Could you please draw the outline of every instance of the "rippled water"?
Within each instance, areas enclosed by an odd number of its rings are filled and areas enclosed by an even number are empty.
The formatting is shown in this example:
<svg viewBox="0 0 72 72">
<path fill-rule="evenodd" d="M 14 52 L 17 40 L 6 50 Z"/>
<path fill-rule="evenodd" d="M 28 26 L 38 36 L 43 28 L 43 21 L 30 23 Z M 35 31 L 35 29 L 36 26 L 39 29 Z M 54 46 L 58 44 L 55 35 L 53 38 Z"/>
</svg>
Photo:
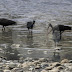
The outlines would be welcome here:
<svg viewBox="0 0 72 72">
<path fill-rule="evenodd" d="M 5 54 L 3 55 L 7 56 L 8 60 L 9 58 L 10 60 L 12 55 L 14 59 L 17 58 L 17 60 L 19 56 L 30 57 L 35 57 L 33 58 L 40 57 L 48 57 L 52 59 L 52 60 L 59 59 L 59 60 L 65 58 L 72 59 L 71 55 L 72 53 L 72 31 L 65 31 L 62 35 L 62 40 L 59 42 L 58 47 L 63 49 L 61 50 L 59 55 L 54 56 L 54 50 L 55 48 L 54 43 L 52 39 L 52 34 L 49 34 L 47 37 L 47 28 L 49 23 L 52 23 L 53 27 L 54 26 L 58 24 L 61 24 L 68 25 L 72 27 L 72 1 L 70 0 L 0 0 L 0 18 L 6 18 L 11 19 L 17 22 L 17 25 L 13 26 L 11 26 L 7 27 L 5 32 L 1 31 L 2 27 L 0 25 L 0 44 L 1 48 L 5 51 Z M 31 20 L 36 20 L 36 22 L 32 33 L 29 33 L 26 27 L 27 20 L 28 21 L 33 21 Z M 11 51 L 9 49 L 10 47 Z M 14 57 L 15 56 L 17 57 Z"/>
</svg>

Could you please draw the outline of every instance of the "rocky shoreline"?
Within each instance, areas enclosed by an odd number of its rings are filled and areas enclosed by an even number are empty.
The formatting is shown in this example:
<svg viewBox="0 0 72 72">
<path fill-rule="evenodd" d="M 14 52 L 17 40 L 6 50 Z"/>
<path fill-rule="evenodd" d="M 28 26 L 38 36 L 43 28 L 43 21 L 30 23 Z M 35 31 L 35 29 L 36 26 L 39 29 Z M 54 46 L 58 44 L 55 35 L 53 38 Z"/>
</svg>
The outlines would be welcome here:
<svg viewBox="0 0 72 72">
<path fill-rule="evenodd" d="M 36 57 L 36 59 L 28 58 L 28 57 L 24 59 L 25 58 L 21 57 L 20 60 L 6 60 L 2 58 L 0 58 L 0 72 L 72 72 L 72 60 L 64 59 L 62 61 L 58 62 L 53 62 L 47 58 L 41 58 L 37 59 Z"/>
</svg>

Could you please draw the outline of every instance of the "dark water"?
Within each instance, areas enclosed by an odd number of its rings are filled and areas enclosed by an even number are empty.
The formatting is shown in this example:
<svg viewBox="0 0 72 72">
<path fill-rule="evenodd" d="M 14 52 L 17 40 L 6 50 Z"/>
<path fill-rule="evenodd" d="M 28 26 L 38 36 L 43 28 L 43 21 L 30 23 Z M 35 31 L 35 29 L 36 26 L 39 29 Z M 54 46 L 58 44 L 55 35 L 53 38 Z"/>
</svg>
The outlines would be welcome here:
<svg viewBox="0 0 72 72">
<path fill-rule="evenodd" d="M 47 37 L 47 28 L 49 23 L 52 23 L 53 27 L 54 26 L 58 24 L 61 24 L 68 25 L 72 27 L 72 4 L 71 0 L 62 0 L 64 1 L 60 0 L 0 0 L 0 18 L 6 18 L 11 19 L 17 22 L 17 25 L 13 26 L 6 27 L 6 28 L 5 32 L 1 31 L 2 27 L 0 25 L 0 48 L 3 49 L 4 52 L 0 52 L 2 53 L 0 54 L 4 56 L 8 58 L 6 59 L 17 59 L 20 57 L 18 56 L 29 57 L 37 58 L 42 57 L 48 57 L 52 59 L 53 61 L 57 60 L 58 61 L 64 58 L 72 59 L 72 31 L 65 31 L 62 35 L 62 40 L 59 42 L 58 47 L 58 48 L 62 48 L 62 51 L 61 49 L 58 55 L 57 53 L 54 57 L 54 53 L 56 46 L 55 48 L 54 42 L 52 38 L 52 34 L 50 33 Z M 26 22 L 29 21 L 33 21 L 31 20 L 36 20 L 36 22 L 33 30 L 32 33 L 29 33 L 26 27 Z"/>
</svg>

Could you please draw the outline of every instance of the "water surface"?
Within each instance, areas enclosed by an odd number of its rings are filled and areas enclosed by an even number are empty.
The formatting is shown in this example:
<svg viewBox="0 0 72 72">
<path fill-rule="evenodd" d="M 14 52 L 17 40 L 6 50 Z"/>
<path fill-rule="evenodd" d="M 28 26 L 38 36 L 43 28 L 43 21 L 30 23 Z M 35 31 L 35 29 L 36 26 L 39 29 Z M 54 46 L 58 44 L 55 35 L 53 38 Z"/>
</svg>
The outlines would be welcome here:
<svg viewBox="0 0 72 72">
<path fill-rule="evenodd" d="M 0 0 L 0 18 L 4 18 L 11 19 L 17 22 L 17 25 L 13 26 L 11 26 L 7 27 L 5 32 L 2 31 L 2 26 L 0 26 L 0 46 L 6 53 L 5 55 L 4 53 L 5 57 L 7 53 L 7 55 L 8 57 L 6 58 L 10 59 L 11 55 L 14 56 L 14 54 L 17 58 L 18 60 L 18 56 L 29 57 L 34 57 L 32 58 L 39 57 L 37 58 L 42 57 L 48 57 L 52 59 L 52 60 L 59 59 L 59 60 L 65 58 L 72 59 L 71 55 L 72 53 L 72 31 L 65 31 L 62 35 L 62 40 L 59 42 L 58 47 L 63 49 L 61 50 L 59 55 L 54 56 L 54 51 L 55 47 L 54 42 L 52 38 L 52 34 L 50 33 L 47 37 L 47 28 L 49 23 L 52 23 L 53 27 L 54 26 L 58 24 L 62 24 L 67 25 L 72 27 L 72 1 L 70 0 Z M 28 21 L 33 21 L 31 20 L 36 20 L 36 22 L 33 30 L 32 33 L 29 33 L 26 27 L 27 20 Z M 9 48 L 12 49 L 12 53 L 9 49 Z M 15 57 L 14 58 L 15 60 Z"/>
</svg>

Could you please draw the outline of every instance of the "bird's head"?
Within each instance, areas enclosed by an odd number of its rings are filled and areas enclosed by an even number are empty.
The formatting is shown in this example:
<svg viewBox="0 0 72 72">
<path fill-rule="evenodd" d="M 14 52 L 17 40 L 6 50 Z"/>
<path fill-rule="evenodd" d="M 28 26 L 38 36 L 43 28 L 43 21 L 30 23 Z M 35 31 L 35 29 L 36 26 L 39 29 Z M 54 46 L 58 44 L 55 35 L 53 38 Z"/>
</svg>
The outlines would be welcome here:
<svg viewBox="0 0 72 72">
<path fill-rule="evenodd" d="M 33 20 L 33 24 L 35 24 L 35 20 Z"/>
</svg>

